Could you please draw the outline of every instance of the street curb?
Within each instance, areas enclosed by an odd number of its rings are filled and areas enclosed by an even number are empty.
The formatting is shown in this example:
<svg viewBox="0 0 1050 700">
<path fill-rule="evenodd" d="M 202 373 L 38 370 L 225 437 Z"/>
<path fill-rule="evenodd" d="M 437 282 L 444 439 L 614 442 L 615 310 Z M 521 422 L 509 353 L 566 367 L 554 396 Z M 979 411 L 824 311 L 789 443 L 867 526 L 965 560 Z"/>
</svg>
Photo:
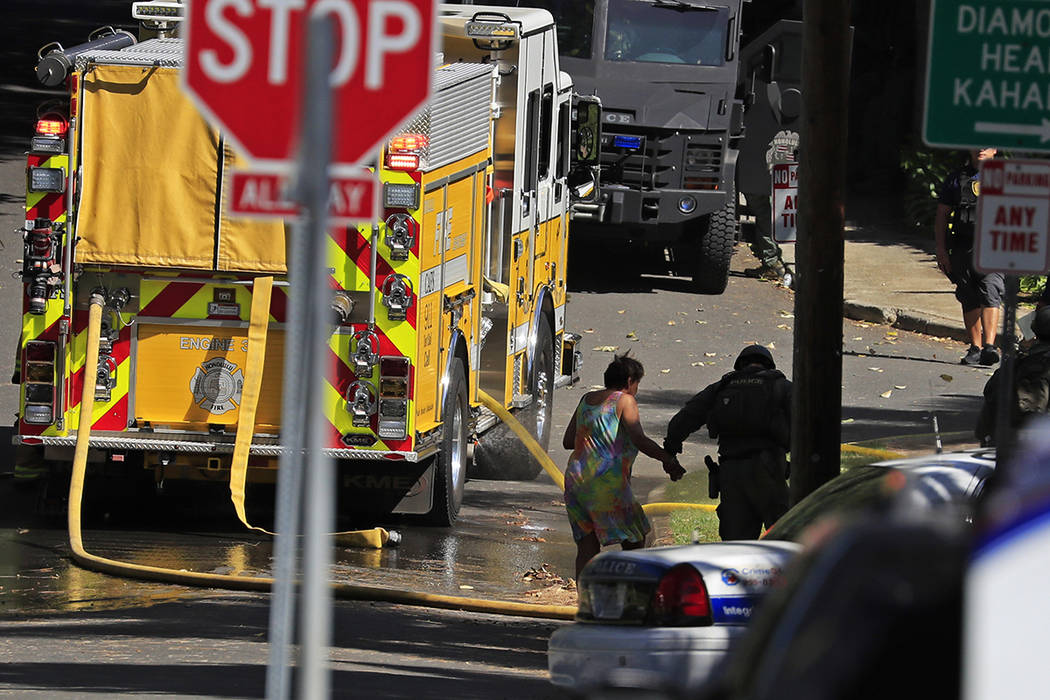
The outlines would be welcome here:
<svg viewBox="0 0 1050 700">
<path fill-rule="evenodd" d="M 938 317 L 924 315 L 908 311 L 850 300 L 845 300 L 843 304 L 843 316 L 849 319 L 887 325 L 900 329 L 938 337 L 948 338 L 965 343 L 970 342 L 964 330 L 960 325 Z"/>
</svg>

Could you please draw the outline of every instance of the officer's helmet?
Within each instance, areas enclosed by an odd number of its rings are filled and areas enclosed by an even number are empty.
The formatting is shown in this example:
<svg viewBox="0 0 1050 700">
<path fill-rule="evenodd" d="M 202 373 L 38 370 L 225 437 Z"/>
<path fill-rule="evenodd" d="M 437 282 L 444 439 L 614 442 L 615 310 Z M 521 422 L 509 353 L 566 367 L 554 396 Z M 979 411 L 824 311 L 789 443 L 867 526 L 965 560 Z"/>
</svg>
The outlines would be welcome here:
<svg viewBox="0 0 1050 700">
<path fill-rule="evenodd" d="M 739 355 L 734 364 L 734 370 L 739 370 L 748 364 L 755 362 L 763 365 L 768 369 L 775 369 L 775 362 L 769 350 L 764 346 L 755 344 L 745 347 Z"/>
</svg>

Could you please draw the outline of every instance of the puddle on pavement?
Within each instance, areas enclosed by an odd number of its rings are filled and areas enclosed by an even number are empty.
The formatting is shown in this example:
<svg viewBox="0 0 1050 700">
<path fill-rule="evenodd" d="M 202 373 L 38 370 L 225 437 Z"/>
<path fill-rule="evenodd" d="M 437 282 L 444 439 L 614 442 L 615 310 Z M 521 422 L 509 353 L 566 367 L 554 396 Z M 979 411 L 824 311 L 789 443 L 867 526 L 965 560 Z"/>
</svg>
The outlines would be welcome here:
<svg viewBox="0 0 1050 700">
<path fill-rule="evenodd" d="M 398 524 L 404 538 L 399 547 L 374 550 L 335 548 L 332 575 L 333 581 L 402 590 L 513 601 L 529 600 L 545 582 L 524 579 L 528 572 L 544 565 L 569 577 L 575 552 L 560 510 L 549 504 L 549 493 L 536 502 L 544 508 L 521 509 L 519 500 L 512 508 L 465 508 L 461 520 L 453 530 Z M 224 595 L 220 590 L 179 586 L 121 578 L 82 569 L 70 560 L 65 524 L 51 521 L 0 529 L 0 615 L 137 607 L 170 601 Z M 199 531 L 178 531 L 174 528 L 197 527 L 190 518 L 171 521 L 172 530 L 140 529 L 123 522 L 109 529 L 96 522 L 84 531 L 85 549 L 96 555 L 142 565 L 237 576 L 270 576 L 272 571 L 272 539 L 247 533 L 228 523 L 200 525 Z M 32 521 L 0 517 L 0 524 Z"/>
</svg>

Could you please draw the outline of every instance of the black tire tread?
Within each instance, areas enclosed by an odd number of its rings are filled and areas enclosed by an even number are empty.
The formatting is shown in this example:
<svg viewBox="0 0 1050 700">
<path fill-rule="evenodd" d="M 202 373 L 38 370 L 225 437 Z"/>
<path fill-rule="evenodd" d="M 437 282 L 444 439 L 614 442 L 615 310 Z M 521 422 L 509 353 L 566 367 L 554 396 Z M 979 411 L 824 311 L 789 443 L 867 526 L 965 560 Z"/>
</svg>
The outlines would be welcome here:
<svg viewBox="0 0 1050 700">
<path fill-rule="evenodd" d="M 736 198 L 735 189 L 730 188 L 725 206 L 707 217 L 706 230 L 699 242 L 693 277 L 693 288 L 697 293 L 715 295 L 723 293 L 727 287 L 731 262 L 738 234 L 738 222 L 736 214 Z"/>
</svg>

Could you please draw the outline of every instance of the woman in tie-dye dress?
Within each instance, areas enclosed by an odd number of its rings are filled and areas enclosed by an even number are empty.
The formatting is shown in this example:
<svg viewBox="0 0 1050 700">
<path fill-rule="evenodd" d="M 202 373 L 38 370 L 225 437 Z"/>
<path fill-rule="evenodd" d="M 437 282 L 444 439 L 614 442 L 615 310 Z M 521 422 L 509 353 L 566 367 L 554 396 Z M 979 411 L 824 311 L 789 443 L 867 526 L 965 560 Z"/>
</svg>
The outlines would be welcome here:
<svg viewBox="0 0 1050 700">
<path fill-rule="evenodd" d="M 565 474 L 565 503 L 577 548 L 576 569 L 577 580 L 583 567 L 605 545 L 620 544 L 624 550 L 642 547 L 651 525 L 632 491 L 630 481 L 633 462 L 639 451 L 662 462 L 665 470 L 675 481 L 685 473 L 675 458 L 643 433 L 635 398 L 644 370 L 640 362 L 625 355 L 616 357 L 603 374 L 606 389 L 584 394 L 563 437 L 563 447 L 573 450 Z"/>
</svg>

